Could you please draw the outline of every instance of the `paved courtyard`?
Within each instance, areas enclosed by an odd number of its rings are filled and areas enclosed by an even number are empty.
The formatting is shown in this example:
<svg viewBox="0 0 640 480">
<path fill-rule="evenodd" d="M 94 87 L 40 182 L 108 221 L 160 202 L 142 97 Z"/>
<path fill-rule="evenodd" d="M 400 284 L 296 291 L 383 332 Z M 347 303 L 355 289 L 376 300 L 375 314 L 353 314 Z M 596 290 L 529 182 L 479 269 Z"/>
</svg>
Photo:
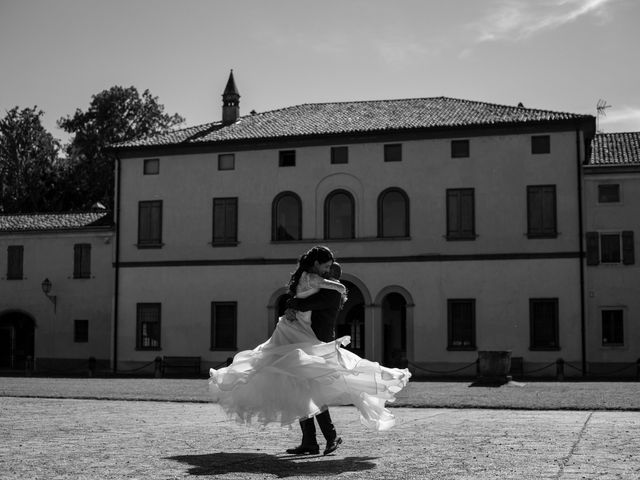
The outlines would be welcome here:
<svg viewBox="0 0 640 480">
<path fill-rule="evenodd" d="M 545 410 L 462 408 L 393 408 L 399 422 L 392 431 L 378 433 L 369 431 L 360 425 L 356 411 L 350 407 L 332 408 L 332 415 L 345 444 L 333 455 L 294 457 L 283 452 L 299 442 L 299 429 L 266 428 L 262 430 L 230 423 L 216 405 L 200 401 L 123 400 L 63 398 L 46 398 L 13 394 L 0 377 L 0 396 L 0 420 L 0 479 L 171 479 L 196 478 L 234 479 L 309 478 L 394 479 L 640 479 L 640 412 L 616 410 Z M 52 385 L 45 379 L 28 379 L 36 384 Z M 161 390 L 167 384 L 160 379 L 156 384 Z"/>
</svg>

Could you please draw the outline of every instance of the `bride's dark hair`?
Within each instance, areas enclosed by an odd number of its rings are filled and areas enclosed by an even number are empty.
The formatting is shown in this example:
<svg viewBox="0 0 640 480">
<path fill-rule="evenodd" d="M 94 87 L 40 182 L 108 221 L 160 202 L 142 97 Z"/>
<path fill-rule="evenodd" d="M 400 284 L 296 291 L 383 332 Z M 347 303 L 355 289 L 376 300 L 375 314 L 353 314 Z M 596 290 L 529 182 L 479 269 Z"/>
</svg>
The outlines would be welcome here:
<svg viewBox="0 0 640 480">
<path fill-rule="evenodd" d="M 316 261 L 321 264 L 334 260 L 334 256 L 331 250 L 324 246 L 315 246 L 299 257 L 298 266 L 295 272 L 291 276 L 288 286 L 289 291 L 288 292 L 291 296 L 295 296 L 298 283 L 303 272 L 310 272 Z"/>
</svg>

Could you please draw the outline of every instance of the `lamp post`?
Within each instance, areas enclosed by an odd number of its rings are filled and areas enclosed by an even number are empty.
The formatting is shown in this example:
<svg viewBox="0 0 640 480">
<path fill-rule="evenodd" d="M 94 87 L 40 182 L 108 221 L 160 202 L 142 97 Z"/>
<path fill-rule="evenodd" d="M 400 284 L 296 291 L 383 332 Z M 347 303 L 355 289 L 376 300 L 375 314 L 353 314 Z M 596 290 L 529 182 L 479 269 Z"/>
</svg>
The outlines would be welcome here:
<svg viewBox="0 0 640 480">
<path fill-rule="evenodd" d="M 53 303 L 54 307 L 54 313 L 56 313 L 57 297 L 58 296 L 53 295 L 49 295 L 50 291 L 51 291 L 52 285 L 51 281 L 47 278 L 45 278 L 42 283 L 41 286 L 43 292 L 48 299 Z"/>
</svg>

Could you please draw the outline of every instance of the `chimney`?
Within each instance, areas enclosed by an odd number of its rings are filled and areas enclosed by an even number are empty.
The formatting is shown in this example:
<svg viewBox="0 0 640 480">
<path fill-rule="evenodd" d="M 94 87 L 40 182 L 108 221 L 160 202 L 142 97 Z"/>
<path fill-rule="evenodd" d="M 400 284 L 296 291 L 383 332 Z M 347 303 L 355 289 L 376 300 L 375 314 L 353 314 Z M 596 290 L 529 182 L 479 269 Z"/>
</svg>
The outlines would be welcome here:
<svg viewBox="0 0 640 480">
<path fill-rule="evenodd" d="M 229 78 L 226 87 L 222 96 L 223 100 L 222 117 L 222 124 L 226 126 L 236 122 L 240 115 L 239 101 L 240 97 L 233 76 L 233 70 L 231 70 Z"/>
</svg>

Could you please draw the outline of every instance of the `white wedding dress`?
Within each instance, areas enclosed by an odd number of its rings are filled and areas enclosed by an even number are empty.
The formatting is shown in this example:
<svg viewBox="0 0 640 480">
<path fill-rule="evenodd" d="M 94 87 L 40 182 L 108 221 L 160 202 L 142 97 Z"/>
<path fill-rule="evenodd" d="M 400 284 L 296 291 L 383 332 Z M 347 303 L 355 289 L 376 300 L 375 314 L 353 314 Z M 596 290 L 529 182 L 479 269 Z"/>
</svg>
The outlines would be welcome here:
<svg viewBox="0 0 640 480">
<path fill-rule="evenodd" d="M 341 347 L 350 344 L 350 336 L 344 336 L 332 342 L 320 342 L 311 328 L 311 312 L 297 312 L 297 321 L 289 321 L 284 316 L 280 318 L 272 336 L 265 342 L 254 349 L 240 352 L 236 354 L 231 365 L 217 370 L 211 368 L 209 383 L 214 401 L 220 404 L 229 417 L 246 424 L 255 423 L 262 425 L 277 423 L 283 426 L 290 425 L 302 419 L 311 417 L 334 405 L 353 405 L 358 409 L 362 424 L 377 430 L 387 430 L 396 423 L 393 414 L 385 407 L 385 403 L 394 401 L 396 395 L 407 383 L 411 375 L 407 369 L 388 368 L 362 358 Z M 303 273 L 297 288 L 297 297 L 306 297 L 318 291 L 314 275 Z"/>
</svg>

